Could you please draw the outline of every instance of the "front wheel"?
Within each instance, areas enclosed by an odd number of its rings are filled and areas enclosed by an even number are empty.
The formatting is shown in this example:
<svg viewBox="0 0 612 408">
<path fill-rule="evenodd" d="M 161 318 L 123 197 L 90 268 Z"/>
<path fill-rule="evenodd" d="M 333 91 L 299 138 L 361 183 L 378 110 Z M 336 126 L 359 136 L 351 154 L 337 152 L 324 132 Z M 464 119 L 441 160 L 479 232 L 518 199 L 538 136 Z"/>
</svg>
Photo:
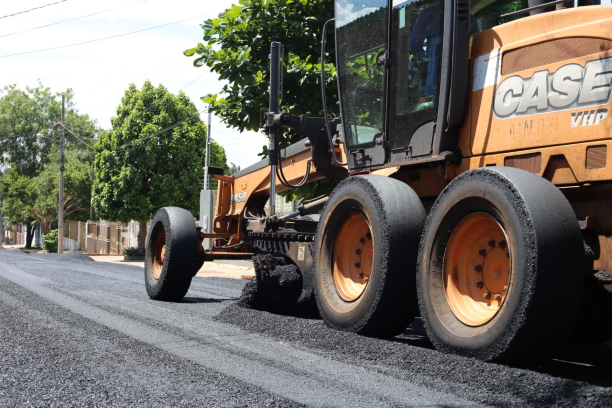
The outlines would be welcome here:
<svg viewBox="0 0 612 408">
<path fill-rule="evenodd" d="M 417 279 L 420 312 L 429 338 L 438 350 L 489 360 L 525 359 L 547 355 L 566 338 L 580 308 L 585 263 L 582 237 L 578 222 L 569 203 L 558 189 L 545 179 L 519 169 L 495 167 L 471 170 L 454 179 L 438 198 L 428 218 L 420 249 Z"/>
<path fill-rule="evenodd" d="M 188 290 L 193 276 L 196 272 L 197 246 L 197 232 L 194 219 L 189 211 L 176 207 L 164 207 L 157 212 L 151 224 L 145 255 L 145 283 L 147 292 L 150 298 L 155 300 L 176 301 L 180 300 L 184 297 Z"/>
</svg>

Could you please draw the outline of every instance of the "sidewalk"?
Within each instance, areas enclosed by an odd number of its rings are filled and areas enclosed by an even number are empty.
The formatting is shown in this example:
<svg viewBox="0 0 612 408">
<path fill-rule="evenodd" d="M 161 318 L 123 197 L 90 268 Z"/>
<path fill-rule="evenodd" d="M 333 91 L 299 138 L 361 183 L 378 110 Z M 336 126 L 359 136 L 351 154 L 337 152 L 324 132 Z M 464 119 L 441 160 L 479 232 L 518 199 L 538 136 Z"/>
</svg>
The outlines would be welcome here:
<svg viewBox="0 0 612 408">
<path fill-rule="evenodd" d="M 229 260 L 228 261 L 218 262 L 205 262 L 203 266 L 196 275 L 198 277 L 219 277 L 239 279 L 243 278 L 248 279 L 256 275 L 251 261 L 245 261 L 241 260 L 237 261 Z M 88 256 L 97 262 L 107 262 L 116 264 L 131 265 L 144 268 L 144 261 L 124 261 L 123 256 L 107 255 L 97 255 L 93 254 Z"/>
</svg>

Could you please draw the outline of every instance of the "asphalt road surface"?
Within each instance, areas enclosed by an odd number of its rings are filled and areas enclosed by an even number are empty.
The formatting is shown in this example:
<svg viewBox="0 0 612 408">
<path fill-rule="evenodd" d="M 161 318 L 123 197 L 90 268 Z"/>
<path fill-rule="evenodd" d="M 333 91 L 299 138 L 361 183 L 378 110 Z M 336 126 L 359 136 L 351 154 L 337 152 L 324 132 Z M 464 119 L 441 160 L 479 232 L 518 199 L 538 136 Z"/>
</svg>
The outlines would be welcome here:
<svg viewBox="0 0 612 408">
<path fill-rule="evenodd" d="M 195 278 L 185 301 L 177 303 L 152 301 L 146 295 L 141 267 L 94 262 L 82 254 L 31 254 L 0 249 L 0 406 L 358 406 L 372 407 L 381 406 L 612 406 L 612 347 L 568 347 L 551 359 L 527 368 L 503 366 L 439 353 L 432 349 L 417 319 L 402 335 L 390 340 L 373 339 L 328 329 L 319 319 L 304 319 L 245 309 L 235 305 L 245 281 L 221 278 Z"/>
</svg>

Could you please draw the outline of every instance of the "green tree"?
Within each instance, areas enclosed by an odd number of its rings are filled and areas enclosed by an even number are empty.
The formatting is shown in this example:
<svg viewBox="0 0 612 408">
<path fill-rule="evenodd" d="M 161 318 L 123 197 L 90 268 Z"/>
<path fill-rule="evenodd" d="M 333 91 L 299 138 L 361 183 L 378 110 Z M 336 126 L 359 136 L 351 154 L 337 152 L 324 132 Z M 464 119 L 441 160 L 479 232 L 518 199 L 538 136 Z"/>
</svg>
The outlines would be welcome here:
<svg viewBox="0 0 612 408">
<path fill-rule="evenodd" d="M 128 87 L 112 121 L 112 131 L 102 133 L 95 145 L 95 175 L 93 189 L 93 206 L 101 216 L 117 221 L 127 222 L 133 220 L 140 221 L 139 249 L 144 249 L 145 224 L 161 206 L 179 206 L 187 209 L 197 216 L 199 212 L 199 192 L 202 187 L 201 179 L 205 159 L 206 129 L 195 106 L 183 92 L 175 96 L 160 85 L 156 88 L 147 80 L 140 91 L 133 83 Z M 211 165 L 227 169 L 225 150 L 213 141 L 211 153 Z"/>
<path fill-rule="evenodd" d="M 35 88 L 27 87 L 23 91 L 15 85 L 6 86 L 0 92 L 0 164 L 6 165 L 9 163 L 20 174 L 35 178 L 42 170 L 51 147 L 59 143 L 59 139 L 61 112 L 61 93 L 53 94 L 49 88 L 45 88 L 40 84 Z M 79 113 L 75 106 L 73 93 L 71 89 L 67 89 L 64 93 L 66 100 L 66 127 L 76 133 L 87 143 L 93 144 L 97 131 L 95 121 L 90 120 L 88 115 Z M 68 150 L 74 147 L 82 148 L 82 142 L 73 137 L 71 132 L 66 131 L 66 140 L 65 145 Z"/>
<path fill-rule="evenodd" d="M 284 72 L 281 111 L 298 115 L 323 116 L 320 79 L 321 62 L 319 57 L 323 24 L 334 16 L 334 2 L 330 0 L 240 0 L 238 5 L 234 5 L 216 18 L 207 20 L 201 26 L 204 32 L 203 43 L 183 52 L 187 57 L 198 56 L 193 62 L 194 67 L 207 67 L 227 83 L 215 94 L 209 94 L 202 98 L 204 102 L 212 104 L 211 110 L 228 125 L 242 130 L 258 130 L 261 122 L 261 110 L 269 106 L 269 55 L 271 42 L 278 41 L 285 45 L 283 62 Z M 339 114 L 335 62 L 334 32 L 332 24 L 327 31 L 325 60 L 326 96 L 329 114 Z M 337 183 L 335 180 L 324 180 L 281 193 L 287 201 L 297 198 L 310 198 L 330 192 Z M 300 140 L 304 137 L 290 132 L 280 133 L 279 141 L 281 148 Z M 267 156 L 268 148 L 264 144 L 260 156 Z"/>
<path fill-rule="evenodd" d="M 53 93 L 39 83 L 37 87 L 27 87 L 23 90 L 14 85 L 5 86 L 0 92 L 0 165 L 7 170 L 2 180 L 3 186 L 0 190 L 0 201 L 4 215 L 13 222 L 23 222 L 27 227 L 26 247 L 30 247 L 36 222 L 42 222 L 44 230 L 48 230 L 48 224 L 57 218 L 57 205 L 58 197 L 57 186 L 59 178 L 59 152 L 53 155 L 49 154 L 53 149 L 57 152 L 60 135 L 61 105 L 61 93 Z M 95 121 L 91 120 L 88 115 L 79 113 L 74 102 L 74 94 L 70 88 L 63 93 L 66 99 L 65 132 L 65 148 L 67 152 L 92 145 L 98 131 Z M 50 180 L 55 180 L 55 188 L 45 188 L 45 183 L 39 177 L 43 172 L 48 186 Z M 83 155 L 82 160 L 93 163 L 93 152 Z M 54 199 L 55 208 L 49 208 Z M 67 174 L 69 185 L 72 176 Z M 53 168 L 46 172 L 45 168 L 49 166 Z"/>
<path fill-rule="evenodd" d="M 65 152 L 64 186 L 64 217 L 74 220 L 84 221 L 88 219 L 91 200 L 92 183 L 91 178 L 91 164 L 87 161 L 91 154 L 87 151 L 69 150 Z M 59 149 L 55 146 L 49 154 L 49 159 L 42 172 L 35 178 L 38 195 L 33 210 L 35 218 L 42 226 L 43 234 L 47 234 L 53 226 L 57 225 L 59 196 Z"/>
<path fill-rule="evenodd" d="M 241 166 L 239 165 L 234 164 L 236 163 L 231 162 L 229 168 L 229 173 L 230 175 L 238 173 L 240 170 L 241 172 Z"/>
<path fill-rule="evenodd" d="M 282 110 L 298 115 L 323 116 L 320 89 L 320 43 L 323 24 L 333 16 L 334 3 L 330 0 L 240 0 L 240 6 L 234 5 L 216 18 L 207 20 L 202 24 L 204 42 L 184 52 L 186 56 L 198 55 L 193 64 L 197 67 L 207 66 L 227 82 L 217 94 L 209 94 L 202 100 L 213 103 L 212 110 L 228 125 L 243 130 L 258 130 L 261 120 L 260 109 L 269 106 L 269 55 L 271 41 L 281 41 L 285 47 L 284 60 L 283 101 Z M 337 92 L 334 61 L 333 25 L 328 31 L 326 62 L 326 94 L 330 112 L 337 111 Z M 300 136 L 289 136 L 283 144 L 296 141 Z"/>
<path fill-rule="evenodd" d="M 36 220 L 34 216 L 34 209 L 38 196 L 38 191 L 36 187 L 36 181 L 34 178 L 22 175 L 13 167 L 8 169 L 0 180 L 0 197 L 3 205 L 2 210 L 5 216 L 15 223 L 23 223 L 26 228 L 26 249 L 31 247 Z"/>
</svg>

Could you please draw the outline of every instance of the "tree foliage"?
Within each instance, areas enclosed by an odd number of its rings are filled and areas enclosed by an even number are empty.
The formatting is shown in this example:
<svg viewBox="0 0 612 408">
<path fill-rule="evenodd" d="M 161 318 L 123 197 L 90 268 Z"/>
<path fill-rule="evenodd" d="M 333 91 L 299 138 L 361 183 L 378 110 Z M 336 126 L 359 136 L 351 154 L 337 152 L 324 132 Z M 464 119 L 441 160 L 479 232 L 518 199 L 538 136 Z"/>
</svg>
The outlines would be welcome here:
<svg viewBox="0 0 612 408">
<path fill-rule="evenodd" d="M 6 166 L 10 164 L 20 174 L 35 178 L 42 170 L 52 146 L 59 143 L 60 122 L 61 118 L 61 93 L 52 93 L 50 89 L 39 84 L 36 88 L 27 87 L 23 90 L 14 85 L 5 86 L 0 93 L 0 164 Z M 75 106 L 73 93 L 71 89 L 67 89 L 64 93 L 66 100 L 66 111 L 65 120 L 66 126 L 79 136 L 82 140 L 76 139 L 71 132 L 66 131 L 66 149 L 83 148 L 83 142 L 93 144 L 97 129 L 95 121 L 91 120 L 88 115 L 79 113 Z"/>
<path fill-rule="evenodd" d="M 23 90 L 14 85 L 5 86 L 0 92 L 0 167 L 5 170 L 0 180 L 0 200 L 3 214 L 13 222 L 22 223 L 29 227 L 26 246 L 31 245 L 32 227 L 37 223 L 42 224 L 44 233 L 48 232 L 57 222 L 59 187 L 59 149 L 62 93 L 54 93 L 40 84 L 36 87 L 27 87 Z M 75 105 L 72 89 L 67 89 L 63 94 L 66 100 L 65 130 L 65 147 L 67 160 L 65 175 L 65 215 L 80 215 L 73 212 L 89 206 L 91 183 L 88 172 L 85 178 L 83 168 L 89 169 L 93 159 L 91 148 L 98 132 L 96 123 L 85 114 L 80 114 Z M 91 150 L 82 151 L 84 147 Z"/>
<path fill-rule="evenodd" d="M 91 177 L 91 165 L 87 160 L 90 155 L 89 151 L 68 150 L 65 154 L 64 185 L 64 218 L 73 220 L 86 221 L 89 216 L 92 184 Z M 53 226 L 57 225 L 59 196 L 59 149 L 55 146 L 49 154 L 48 162 L 41 173 L 35 178 L 38 195 L 33 211 L 35 218 L 42 226 L 43 234 L 49 232 Z"/>
<path fill-rule="evenodd" d="M 199 212 L 199 192 L 202 187 L 203 168 L 205 159 L 206 129 L 195 106 L 183 92 L 175 96 L 160 85 L 156 88 L 147 80 L 140 91 L 133 83 L 128 87 L 112 120 L 112 130 L 101 134 L 95 146 L 95 177 L 93 189 L 93 206 L 104 218 L 125 222 L 135 220 L 143 222 L 151 219 L 161 206 L 179 206 L 187 209 L 197 216 Z M 213 141 L 211 153 L 211 165 L 227 168 L 225 150 Z"/>
<path fill-rule="evenodd" d="M 34 223 L 33 209 L 36 203 L 38 196 L 38 190 L 36 185 L 36 181 L 34 178 L 22 175 L 14 168 L 9 168 L 0 180 L 0 194 L 3 200 L 3 214 L 14 222 L 28 224 Z"/>
<path fill-rule="evenodd" d="M 197 56 L 193 63 L 197 67 L 206 67 L 219 75 L 219 79 L 227 81 L 217 93 L 206 95 L 202 100 L 213 105 L 211 110 L 228 125 L 241 131 L 259 129 L 261 121 L 261 111 L 269 106 L 269 55 L 271 42 L 276 41 L 284 43 L 282 99 L 281 110 L 297 115 L 323 116 L 320 76 L 321 65 L 320 54 L 322 28 L 325 22 L 334 16 L 334 2 L 330 0 L 240 0 L 239 4 L 219 14 L 217 18 L 206 20 L 201 26 L 204 32 L 203 43 L 183 52 L 187 56 Z M 327 31 L 325 61 L 326 95 L 329 113 L 339 114 L 336 78 L 333 24 Z M 337 182 L 328 180 L 311 184 L 282 193 L 288 201 L 300 197 L 312 197 L 329 192 Z M 286 132 L 280 134 L 279 141 L 281 148 L 302 139 L 302 135 Z M 264 144 L 260 156 L 267 156 L 268 148 Z"/>
<path fill-rule="evenodd" d="M 298 115 L 323 116 L 320 86 L 320 43 L 323 24 L 333 16 L 333 0 L 240 0 L 240 5 L 234 5 L 216 18 L 207 20 L 201 26 L 204 32 L 203 43 L 184 52 L 186 56 L 198 55 L 193 64 L 197 67 L 206 66 L 219 75 L 220 79 L 229 81 L 217 94 L 208 95 L 202 100 L 213 103 L 212 110 L 227 124 L 240 130 L 257 130 L 260 124 L 261 110 L 269 105 L 269 55 L 271 42 L 280 41 L 285 45 L 284 60 L 285 73 L 283 83 L 282 110 Z M 338 111 L 337 104 L 333 31 L 330 26 L 325 64 L 327 97 L 330 112 Z"/>
</svg>

